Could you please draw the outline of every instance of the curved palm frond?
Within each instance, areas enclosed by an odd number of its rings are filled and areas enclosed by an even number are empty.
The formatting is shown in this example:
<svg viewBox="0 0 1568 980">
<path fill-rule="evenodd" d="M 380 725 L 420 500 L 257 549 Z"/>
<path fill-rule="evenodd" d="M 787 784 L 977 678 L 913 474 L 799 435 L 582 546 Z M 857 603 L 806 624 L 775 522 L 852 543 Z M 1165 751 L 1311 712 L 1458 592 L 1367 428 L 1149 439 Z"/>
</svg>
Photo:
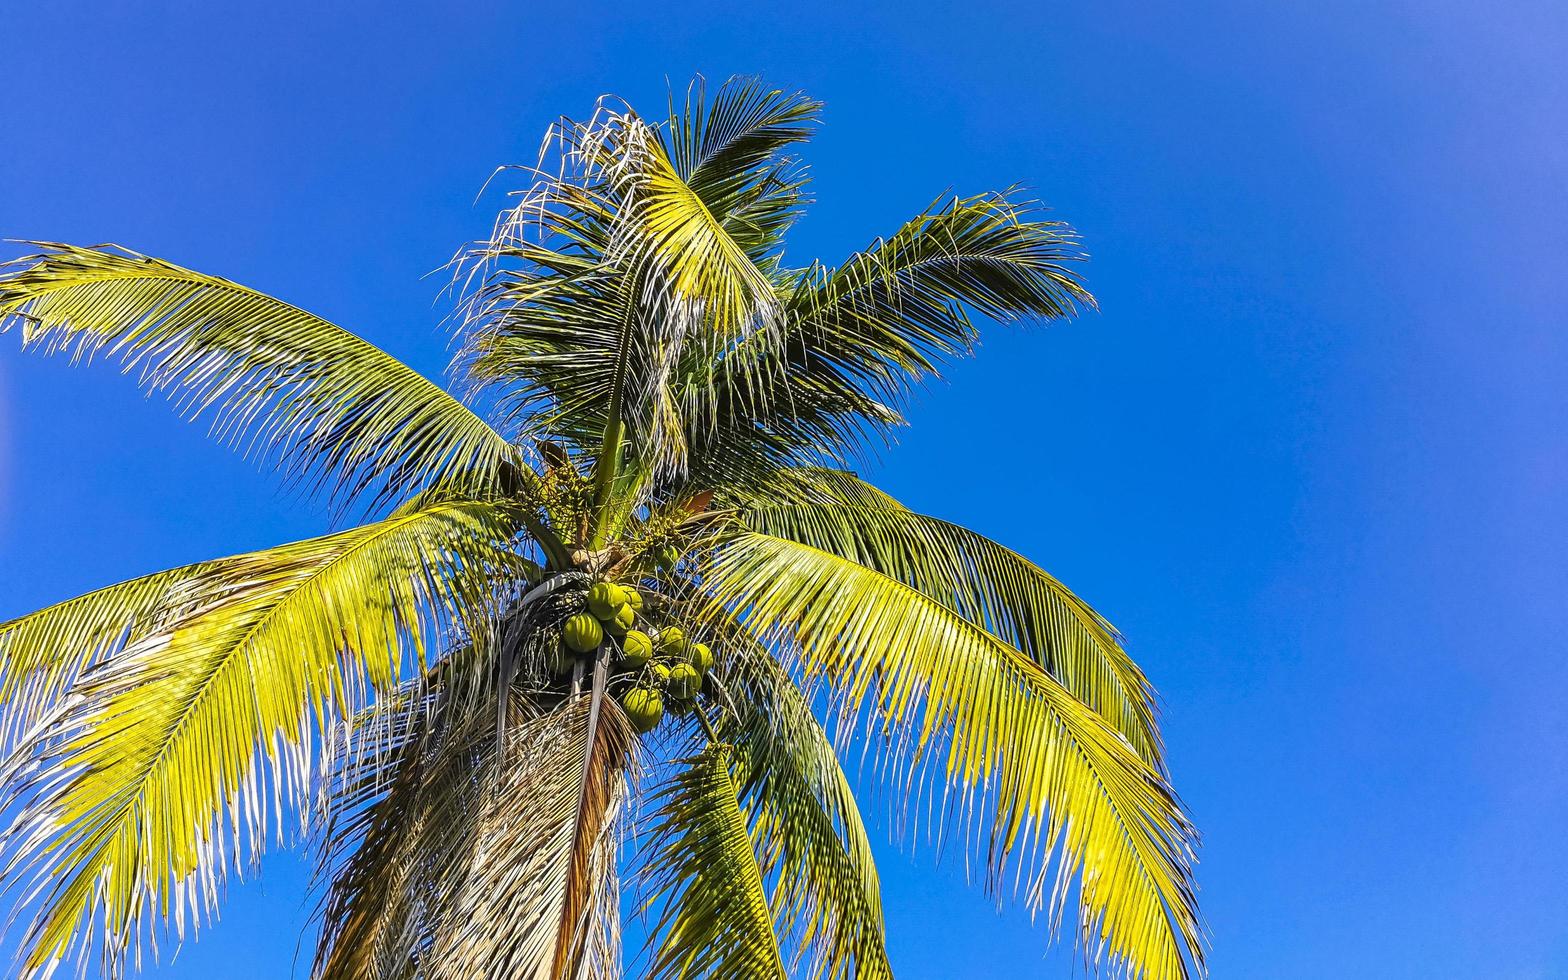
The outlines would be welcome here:
<svg viewBox="0 0 1568 980">
<path fill-rule="evenodd" d="M 651 834 L 649 865 L 652 873 L 653 902 L 662 904 L 663 911 L 653 933 L 659 940 L 649 971 L 650 980 L 739 977 L 784 980 L 787 975 L 774 930 L 772 914 L 744 814 L 738 803 L 739 789 L 730 770 L 732 748 L 717 743 L 682 763 L 684 767 L 650 802 L 658 808 L 658 821 Z"/>
<path fill-rule="evenodd" d="M 724 714 L 719 729 L 732 745 L 739 791 L 764 880 L 772 883 L 771 903 L 779 936 L 800 948 L 789 960 L 804 963 L 807 976 L 840 980 L 869 980 L 893 976 L 887 957 L 878 874 L 859 810 L 833 745 L 794 681 L 741 623 L 722 640 L 731 653 L 722 673 L 736 715 Z"/>
<path fill-rule="evenodd" d="M 287 811 L 298 811 L 320 753 L 312 738 L 367 697 L 365 685 L 389 690 L 430 639 L 451 628 L 482 641 L 487 633 L 497 575 L 507 575 L 516 522 L 494 505 L 463 501 L 323 537 L 211 563 L 164 594 L 152 623 L 76 677 L 46 732 L 17 747 L 1 805 L 17 807 L 18 818 L 0 841 L 9 882 L 30 874 L 39 911 L 26 937 L 24 971 L 29 977 L 60 957 L 85 957 L 95 932 L 101 960 L 112 974 L 139 955 L 153 916 L 167 918 L 174 909 L 176 930 L 215 913 L 218 880 L 263 848 L 270 829 L 282 836 Z M 114 619 L 117 592 L 96 593 L 102 608 L 77 614 L 82 622 Z"/>
<path fill-rule="evenodd" d="M 815 501 L 758 504 L 740 511 L 740 521 L 753 530 L 805 544 L 854 561 L 920 591 L 1022 651 L 1120 732 L 1145 760 L 1163 771 L 1163 757 L 1151 685 L 1125 652 L 1113 626 L 1056 579 L 1019 554 L 961 526 L 868 498 L 857 502 Z"/>
<path fill-rule="evenodd" d="M 497 270 L 471 301 L 468 317 L 470 332 L 459 356 L 469 382 L 480 388 L 495 388 L 504 424 L 524 437 L 562 439 L 581 449 L 597 448 L 608 423 L 611 390 L 634 385 L 628 426 L 636 436 L 654 429 L 660 409 L 656 402 L 663 365 L 660 352 L 641 338 L 659 335 L 653 327 L 641 325 L 640 289 L 633 274 L 602 267 L 599 256 L 577 260 L 523 240 L 504 246 L 506 254 L 528 262 L 533 271 Z M 565 265 L 579 262 L 583 268 L 557 274 L 538 271 L 547 264 Z"/>
<path fill-rule="evenodd" d="M 292 477 L 343 500 L 364 496 L 374 504 L 425 486 L 447 483 L 478 494 L 530 476 L 512 447 L 474 413 L 429 380 L 367 342 L 305 311 L 235 283 L 131 252 L 48 244 L 41 254 L 8 263 L 0 277 L 0 326 L 21 323 L 24 344 L 52 353 L 68 350 L 76 361 L 104 352 L 119 359 L 150 390 L 169 391 L 189 418 L 211 413 L 213 431 L 228 443 L 272 462 Z"/>
<path fill-rule="evenodd" d="M 501 385 L 508 418 L 527 432 L 545 430 L 599 451 L 601 460 L 619 454 L 622 436 L 647 473 L 681 473 L 688 464 L 690 435 L 714 424 L 712 407 L 720 362 L 729 361 L 721 379 L 749 400 L 768 396 L 771 383 L 756 372 L 768 365 L 753 356 L 732 357 L 737 348 L 772 349 L 778 336 L 780 295 L 767 270 L 777 264 L 770 252 L 800 199 L 800 185 L 781 150 L 806 135 L 817 106 L 807 100 L 739 79 L 723 87 L 710 104 L 702 94 L 688 98 L 688 115 L 674 114 L 667 134 L 632 112 L 603 110 L 587 123 L 565 122 L 555 130 L 563 166 L 531 188 L 476 254 L 485 261 L 516 260 L 522 268 L 493 270 L 473 299 L 468 318 L 470 333 L 462 355 L 471 378 L 482 385 Z"/>
<path fill-rule="evenodd" d="M 759 326 L 771 324 L 776 302 L 773 285 L 700 194 L 683 180 L 658 133 L 644 125 L 628 125 L 612 160 L 606 161 L 618 181 L 625 181 L 622 248 L 653 263 L 659 284 L 667 287 L 675 298 L 693 306 L 690 315 L 705 322 L 712 333 L 695 339 L 707 342 L 715 355 L 724 345 L 745 337 Z M 637 230 L 627 234 L 626 223 Z"/>
<path fill-rule="evenodd" d="M 889 743 L 883 759 L 911 814 L 940 784 L 953 821 L 966 833 L 976 831 L 974 846 L 989 870 L 987 884 L 998 888 L 1011 873 L 1025 890 L 1031 910 L 1047 909 L 1054 924 L 1067 902 L 1070 881 L 1078 879 L 1081 940 L 1086 951 L 1108 957 L 1113 970 L 1156 980 L 1178 980 L 1201 968 L 1202 954 L 1190 867 L 1193 831 L 1161 773 L 1136 754 L 1119 733 L 1023 653 L 934 599 L 858 563 L 800 543 L 753 532 L 736 532 L 716 547 L 705 569 L 704 583 L 716 606 L 790 632 L 809 675 L 833 685 L 851 722 L 869 710 Z M 934 750 L 946 747 L 945 772 L 935 772 Z"/>
<path fill-rule="evenodd" d="M 735 77 L 719 87 L 710 100 L 703 80 L 694 81 L 680 110 L 672 104 L 665 138 L 676 173 L 754 261 L 765 270 L 776 263 L 780 241 L 803 204 L 804 166 L 784 152 L 792 145 L 810 139 L 822 105 L 800 93 L 771 88 L 759 78 Z"/>
<path fill-rule="evenodd" d="M 44 720 L 84 670 L 156 631 L 160 616 L 166 615 L 167 599 L 180 586 L 207 576 L 216 563 L 204 562 L 144 576 L 90 592 L 0 625 L 0 745 L 12 750 L 30 741 L 30 729 Z"/>
<path fill-rule="evenodd" d="M 935 374 L 940 359 L 970 354 L 977 337 L 969 312 L 1000 321 L 1066 319 L 1094 301 L 1067 263 L 1083 259 L 1073 232 L 1065 223 L 1043 219 L 1039 207 L 1004 192 L 938 200 L 886 239 L 880 239 L 833 269 L 816 264 L 803 276 L 789 301 L 792 329 L 791 355 L 895 405 L 924 377 Z"/>
<path fill-rule="evenodd" d="M 717 371 L 709 427 L 690 436 L 694 483 L 710 485 L 743 482 L 772 467 L 841 462 L 891 439 L 891 429 L 903 422 L 898 410 L 921 380 L 937 374 L 941 360 L 970 355 L 978 335 L 970 314 L 1006 321 L 1063 319 L 1094 303 L 1068 264 L 1081 258 L 1073 232 L 1063 223 L 1044 219 L 1036 206 L 1007 194 L 987 194 L 936 203 L 894 233 L 832 269 L 817 264 L 780 284 L 782 326 L 777 343 L 731 353 Z M 735 365 L 774 388 L 760 395 L 726 374 Z"/>
</svg>

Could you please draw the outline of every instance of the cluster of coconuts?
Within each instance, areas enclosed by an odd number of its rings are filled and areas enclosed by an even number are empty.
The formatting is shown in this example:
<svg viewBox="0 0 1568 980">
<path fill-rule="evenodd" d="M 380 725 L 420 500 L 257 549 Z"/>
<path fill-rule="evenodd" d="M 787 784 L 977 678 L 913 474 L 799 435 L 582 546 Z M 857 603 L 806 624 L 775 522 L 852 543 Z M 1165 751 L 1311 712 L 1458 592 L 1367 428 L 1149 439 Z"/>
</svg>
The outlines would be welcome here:
<svg viewBox="0 0 1568 980">
<path fill-rule="evenodd" d="M 659 724 L 665 711 L 666 695 L 677 709 L 685 709 L 701 689 L 704 674 L 713 666 L 714 656 L 708 645 L 690 640 L 682 628 L 672 624 L 648 631 L 636 628 L 645 602 L 637 589 L 603 581 L 591 586 L 586 595 L 587 611 L 571 615 L 562 626 L 563 647 L 575 654 L 595 654 L 608 637 L 613 640 L 617 667 L 622 673 L 634 675 L 634 683 L 620 696 L 623 709 L 637 731 L 647 733 Z"/>
</svg>

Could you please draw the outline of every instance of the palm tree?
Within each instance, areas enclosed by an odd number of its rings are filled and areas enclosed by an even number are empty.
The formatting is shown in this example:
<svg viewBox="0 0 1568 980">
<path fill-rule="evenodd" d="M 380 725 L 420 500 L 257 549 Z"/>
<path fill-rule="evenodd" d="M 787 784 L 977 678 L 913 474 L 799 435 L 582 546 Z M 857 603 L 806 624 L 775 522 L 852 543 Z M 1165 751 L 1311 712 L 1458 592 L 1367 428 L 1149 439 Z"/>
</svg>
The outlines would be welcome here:
<svg viewBox="0 0 1568 980">
<path fill-rule="evenodd" d="M 634 967 L 652 977 L 889 977 L 876 868 L 839 750 L 861 752 L 912 840 L 962 846 L 984 885 L 1058 921 L 1074 905 L 1083 954 L 1113 973 L 1167 980 L 1203 971 L 1191 865 L 1194 832 L 1169 786 L 1149 685 L 1106 620 L 1028 559 L 958 525 L 911 511 L 849 470 L 886 443 L 910 392 L 976 344 L 976 322 L 1067 318 L 1093 301 L 1073 272 L 1075 235 L 1013 192 L 944 198 L 837 267 L 786 263 L 783 239 L 805 201 L 806 172 L 789 151 L 811 135 L 819 103 L 740 78 L 709 94 L 696 83 L 659 124 L 608 100 L 585 122 L 561 121 L 489 239 L 459 255 L 462 401 L 346 330 L 238 284 L 124 250 L 47 244 L 0 272 L 0 315 L 32 350 L 114 358 L 218 434 L 366 523 L 318 538 L 178 568 L 104 588 L 0 626 L 5 880 L 29 919 L 19 972 L 44 977 L 63 961 L 117 975 L 215 915 L 222 882 L 276 841 L 316 847 L 320 878 L 317 978 L 589 978 L 621 975 L 621 885 L 635 888 L 649 942 Z"/>
</svg>

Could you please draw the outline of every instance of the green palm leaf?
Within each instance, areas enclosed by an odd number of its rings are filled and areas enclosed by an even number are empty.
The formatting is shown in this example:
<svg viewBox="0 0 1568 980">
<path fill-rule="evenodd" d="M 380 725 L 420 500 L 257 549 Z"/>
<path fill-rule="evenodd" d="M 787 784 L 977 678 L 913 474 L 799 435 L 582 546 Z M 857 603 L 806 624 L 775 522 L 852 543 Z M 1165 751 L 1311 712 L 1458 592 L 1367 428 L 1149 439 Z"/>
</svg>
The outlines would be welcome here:
<svg viewBox="0 0 1568 980">
<path fill-rule="evenodd" d="M 832 744 L 793 679 L 772 658 L 762 644 L 740 627 L 723 641 L 734 651 L 723 675 L 735 709 L 733 721 L 727 712 L 720 729 L 733 745 L 739 791 L 764 879 L 772 883 L 771 903 L 778 935 L 799 945 L 791 960 L 805 963 L 807 976 L 865 980 L 892 975 L 886 952 L 878 876 L 860 812 Z"/>
<path fill-rule="evenodd" d="M 753 260 L 764 268 L 771 264 L 781 240 L 803 201 L 804 170 L 797 160 L 784 154 L 790 146 L 810 139 L 822 105 L 800 93 L 774 89 L 758 78 L 730 78 L 710 98 L 701 80 L 689 87 L 684 106 L 677 112 L 672 104 L 665 142 L 677 174 Z"/>
<path fill-rule="evenodd" d="M 185 583 L 200 579 L 211 572 L 216 563 L 206 562 L 156 573 L 94 591 L 0 625 L 0 731 L 4 731 L 3 745 L 9 748 L 30 742 L 27 732 L 51 710 L 83 670 L 156 631 L 161 618 L 167 614 L 168 596 Z"/>
<path fill-rule="evenodd" d="M 213 431 L 230 444 L 269 460 L 300 481 L 311 479 L 341 500 L 368 493 L 372 501 L 441 482 L 480 493 L 526 477 L 511 446 L 473 413 L 433 383 L 365 341 L 307 312 L 240 285 L 130 252 L 49 244 L 42 254 L 10 263 L 0 279 L 0 325 L 21 322 L 24 344 L 52 353 L 68 349 L 77 361 L 105 352 L 138 373 L 145 388 L 170 392 L 187 416 L 210 415 Z"/>
<path fill-rule="evenodd" d="M 663 905 L 663 913 L 653 932 L 660 937 L 649 971 L 649 978 L 786 978 L 785 968 L 774 932 L 772 915 L 730 767 L 731 748 L 715 744 L 696 757 L 684 761 L 682 770 L 650 802 L 658 808 L 658 821 L 651 835 L 649 864 L 653 877 L 653 901 Z"/>
<path fill-rule="evenodd" d="M 799 199 L 797 186 L 780 180 L 779 149 L 802 136 L 816 106 L 800 97 L 741 85 L 724 87 L 706 112 L 701 97 L 668 136 L 632 112 L 604 112 L 588 123 L 565 123 L 557 130 L 563 161 L 558 175 L 541 179 L 477 254 L 484 260 L 516 259 L 523 267 L 491 271 L 469 309 L 470 335 L 461 358 L 477 383 L 501 386 L 508 417 L 531 431 L 547 430 L 599 451 L 601 462 L 620 452 L 622 435 L 648 472 L 681 473 L 688 464 L 690 435 L 712 425 L 716 380 L 745 391 L 748 399 L 766 398 L 770 388 L 755 357 L 736 358 L 720 377 L 717 366 L 740 344 L 769 350 L 777 333 L 780 298 L 774 281 L 761 266 L 769 237 Z"/>
<path fill-rule="evenodd" d="M 700 193 L 718 213 L 726 210 L 720 206 L 734 195 L 720 192 L 739 183 L 750 187 L 777 166 L 782 150 L 811 138 L 823 104 L 800 93 L 774 88 L 757 76 L 732 76 L 709 97 L 705 79 L 698 77 L 688 88 L 684 105 L 677 111 L 672 97 L 666 139 L 670 156 L 680 177 Z"/>
<path fill-rule="evenodd" d="M 819 370 L 860 386 L 884 401 L 897 402 L 923 377 L 935 373 L 939 359 L 971 353 L 978 334 L 969 317 L 970 311 L 1000 321 L 1065 318 L 1094 302 L 1068 264 L 1081 259 L 1074 233 L 1065 224 L 1043 219 L 1037 207 L 1001 192 L 937 201 L 886 239 L 880 239 L 834 269 L 813 265 L 788 301 L 794 336 L 790 353 L 798 359 L 815 353 Z"/>
<path fill-rule="evenodd" d="M 973 314 L 1006 321 L 1059 319 L 1094 303 L 1068 265 L 1081 258 L 1072 232 L 1064 224 L 1044 219 L 1037 208 L 1008 194 L 988 194 L 940 202 L 833 270 L 819 264 L 777 283 L 781 306 L 777 339 L 730 352 L 704 390 L 712 393 L 706 428 L 689 433 L 694 485 L 725 486 L 751 480 L 769 468 L 843 461 L 889 442 L 891 429 L 903 421 L 898 409 L 923 380 L 936 374 L 942 360 L 971 354 L 978 334 L 969 317 Z M 743 378 L 767 379 L 763 395 Z"/>
<path fill-rule="evenodd" d="M 1150 764 L 1164 767 L 1150 684 L 1122 648 L 1118 633 L 1105 619 L 1053 577 L 1017 553 L 960 526 L 879 502 L 808 501 L 788 504 L 764 503 L 742 510 L 741 521 L 754 530 L 806 544 L 856 562 L 918 590 L 1024 652 L 1078 698 L 1111 723 Z"/>
<path fill-rule="evenodd" d="M 26 939 L 28 975 L 61 956 L 86 954 L 90 930 L 99 932 L 100 957 L 113 968 L 138 954 L 148 914 L 212 915 L 218 878 L 264 846 L 269 832 L 283 833 L 287 804 L 301 802 L 314 768 L 313 725 L 323 730 L 364 698 L 363 683 L 389 689 L 428 640 L 450 626 L 482 638 L 498 574 L 506 574 L 515 523 L 493 505 L 463 501 L 324 537 L 212 563 L 165 594 L 155 624 L 77 678 L 49 734 L 17 750 L 37 757 L 7 784 L 5 804 L 23 807 L 1 845 L 12 858 L 5 877 L 30 872 L 43 902 Z M 96 594 L 106 608 L 82 620 L 111 619 L 119 594 L 110 590 Z M 24 619 L 14 633 L 29 635 Z"/>
<path fill-rule="evenodd" d="M 1047 909 L 1054 920 L 1067 901 L 1069 879 L 1078 877 L 1080 930 L 1085 949 L 1108 956 L 1114 967 L 1158 980 L 1187 977 L 1202 957 L 1190 870 L 1192 830 L 1161 774 L 1133 751 L 1119 733 L 1026 655 L 934 599 L 851 560 L 799 543 L 752 532 L 739 532 L 725 539 L 711 557 L 704 582 L 717 605 L 792 634 L 808 674 L 832 685 L 851 717 L 866 709 L 878 717 L 891 744 L 883 760 L 911 811 L 933 783 L 946 786 L 960 804 L 955 820 L 982 832 L 976 846 L 989 870 L 988 883 L 999 887 L 1015 862 L 1031 909 Z M 936 751 L 946 747 L 944 771 L 934 772 Z M 1058 873 L 1054 883 L 1047 872 L 1054 856 Z"/>
<path fill-rule="evenodd" d="M 716 346 L 745 336 L 762 321 L 765 326 L 775 314 L 773 285 L 699 193 L 682 179 L 661 140 L 650 130 L 635 127 L 628 135 L 629 160 L 634 161 L 634 172 L 628 192 L 627 218 L 638 226 L 638 234 L 630 240 L 629 250 L 654 262 L 659 277 L 675 299 L 694 306 L 690 314 L 707 322 L 715 333 L 706 340 Z"/>
</svg>

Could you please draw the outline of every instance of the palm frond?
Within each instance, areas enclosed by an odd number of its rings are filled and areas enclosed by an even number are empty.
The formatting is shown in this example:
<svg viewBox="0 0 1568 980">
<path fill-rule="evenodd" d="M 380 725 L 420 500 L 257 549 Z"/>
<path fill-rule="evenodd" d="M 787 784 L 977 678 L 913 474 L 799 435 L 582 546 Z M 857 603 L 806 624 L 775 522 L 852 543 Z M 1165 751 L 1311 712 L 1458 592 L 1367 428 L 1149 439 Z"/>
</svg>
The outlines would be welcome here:
<svg viewBox="0 0 1568 980">
<path fill-rule="evenodd" d="M 530 263 L 530 271 L 497 270 L 469 301 L 469 332 L 459 359 L 471 384 L 496 391 L 504 424 L 524 437 L 559 439 L 580 448 L 597 448 L 609 419 L 610 392 L 632 386 L 628 427 L 637 436 L 654 429 L 655 415 L 649 407 L 658 396 L 665 368 L 660 350 L 641 338 L 662 336 L 655 324 L 642 322 L 641 290 L 632 271 L 594 267 L 557 276 L 542 271 L 542 266 L 561 257 L 542 246 L 521 242 L 505 246 L 506 253 Z"/>
<path fill-rule="evenodd" d="M 786 959 L 803 965 L 807 976 L 840 980 L 869 980 L 892 975 L 886 952 L 878 875 L 861 815 L 833 745 L 794 681 L 740 623 L 722 641 L 728 653 L 722 675 L 735 715 L 724 714 L 719 730 L 733 745 L 737 782 L 764 880 L 771 883 L 771 904 L 781 944 L 798 948 Z"/>
<path fill-rule="evenodd" d="M 673 100 L 665 139 L 677 174 L 759 266 L 767 268 L 777 264 L 777 251 L 783 235 L 803 205 L 804 166 L 785 152 L 792 145 L 810 138 L 822 104 L 800 93 L 771 88 L 759 78 L 734 77 L 718 88 L 710 100 L 705 83 L 699 78 L 688 88 L 683 106 L 677 110 Z"/>
<path fill-rule="evenodd" d="M 539 178 L 474 254 L 490 270 L 468 304 L 469 336 L 460 358 L 479 385 L 500 387 L 508 419 L 526 433 L 547 431 L 608 456 L 621 433 L 648 474 L 680 474 L 688 464 L 691 435 L 712 426 L 719 381 L 751 400 L 768 397 L 773 382 L 757 373 L 770 365 L 752 353 L 775 347 L 782 299 L 769 271 L 777 264 L 772 245 L 799 201 L 800 184 L 780 149 L 804 136 L 816 104 L 739 79 L 723 87 L 710 104 L 701 93 L 689 97 L 685 113 L 674 113 L 667 134 L 632 112 L 602 109 L 586 123 L 564 122 L 554 130 L 560 165 L 533 169 Z"/>
<path fill-rule="evenodd" d="M 849 559 L 920 591 L 1022 651 L 1118 730 L 1147 762 L 1164 770 L 1151 684 L 1121 646 L 1120 636 L 1108 621 L 1053 577 L 1022 556 L 966 528 L 875 499 L 868 494 L 860 501 L 765 502 L 742 509 L 739 519 L 751 529 L 798 542 Z"/>
<path fill-rule="evenodd" d="M 903 422 L 899 410 L 920 382 L 937 374 L 943 360 L 970 355 L 978 336 L 971 315 L 1005 321 L 1065 319 L 1094 301 L 1068 266 L 1080 257 L 1073 232 L 1065 224 L 1044 219 L 1038 209 L 1007 194 L 989 194 L 937 202 L 886 240 L 879 240 L 833 270 L 819 264 L 777 284 L 782 308 L 778 338 L 730 353 L 709 385 L 713 400 L 707 429 L 690 434 L 693 484 L 714 486 L 748 480 L 771 467 L 841 463 L 890 442 L 892 429 Z M 727 376 L 732 368 L 766 386 L 762 390 Z"/>
<path fill-rule="evenodd" d="M 104 353 L 121 361 L 149 390 L 168 391 L 188 417 L 209 415 L 214 433 L 231 445 L 257 455 L 315 489 L 328 489 L 338 501 L 365 495 L 371 503 L 439 482 L 481 492 L 528 476 L 512 447 L 469 409 L 415 371 L 356 336 L 302 310 L 232 282 L 127 251 L 49 244 L 41 254 L 6 264 L 0 278 L 0 327 L 20 321 L 24 344 L 52 353 L 68 350 L 76 361 Z"/>
<path fill-rule="evenodd" d="M 10 750 L 30 741 L 29 732 L 59 707 L 59 700 L 85 669 L 157 631 L 160 618 L 168 615 L 168 597 L 181 586 L 209 575 L 216 563 L 206 562 L 172 569 L 109 586 L 0 624 L 0 745 Z"/>
<path fill-rule="evenodd" d="M 994 193 L 938 201 L 886 239 L 880 239 L 832 270 L 819 265 L 805 273 L 789 302 L 792 359 L 845 384 L 855 384 L 882 401 L 895 406 L 920 379 L 935 374 L 941 359 L 971 354 L 977 335 L 970 313 L 1001 321 L 1065 319 L 1094 302 L 1068 264 L 1081 258 L 1073 231 L 1063 223 L 1044 219 L 1037 208 L 1008 194 Z"/>
<path fill-rule="evenodd" d="M 1080 939 L 1087 954 L 1108 959 L 1113 972 L 1159 980 L 1178 980 L 1201 968 L 1202 953 L 1191 871 L 1194 832 L 1160 772 L 1142 759 L 1116 730 L 1023 653 L 929 596 L 846 558 L 795 542 L 753 532 L 739 532 L 722 541 L 704 568 L 704 583 L 717 605 L 759 625 L 787 631 L 808 675 L 832 686 L 851 721 L 870 712 L 888 745 L 881 758 L 909 817 L 917 816 L 922 798 L 932 807 L 937 789 L 952 813 L 936 822 L 953 821 L 988 869 L 987 884 L 998 889 L 1011 875 L 1032 910 L 1045 909 L 1055 924 L 1077 879 Z M 938 772 L 937 750 L 946 747 L 946 761 Z"/>
<path fill-rule="evenodd" d="M 660 281 L 677 298 L 692 306 L 691 315 L 711 322 L 713 351 L 748 334 L 761 322 L 769 325 L 775 313 L 773 284 L 698 193 L 681 178 L 656 132 L 632 129 L 623 145 L 625 155 L 615 162 L 626 171 L 622 178 L 628 181 L 625 218 L 637 228 L 635 234 L 627 234 L 624 246 L 629 252 L 654 262 Z"/>
<path fill-rule="evenodd" d="M 739 789 L 730 771 L 732 749 L 725 745 L 713 745 L 697 756 L 684 761 L 682 770 L 649 802 L 658 808 L 658 821 L 651 834 L 650 855 L 653 901 L 664 908 L 653 933 L 659 940 L 649 970 L 650 980 L 666 978 L 786 978 L 761 873 L 738 799 Z"/>
<path fill-rule="evenodd" d="M 516 522 L 494 505 L 462 501 L 315 539 L 211 563 L 199 574 L 180 580 L 159 600 L 149 629 L 140 628 L 75 678 L 48 727 L 13 751 L 16 762 L 0 805 L 20 808 L 0 847 L 10 858 L 3 877 L 14 883 L 30 877 L 39 911 L 26 937 L 24 971 L 30 977 L 58 958 L 97 958 L 111 976 L 136 959 L 161 918 L 178 932 L 214 914 L 219 880 L 257 855 L 271 833 L 284 836 L 286 815 L 299 812 L 321 752 L 315 738 L 369 696 L 365 686 L 391 690 L 407 665 L 421 658 L 427 639 L 453 629 L 481 641 L 487 633 L 497 575 L 507 575 Z M 107 589 L 75 616 L 82 623 L 107 621 L 122 613 L 120 593 Z M 48 668 L 51 658 L 80 656 L 68 648 L 22 651 Z M 25 620 L 12 625 L 14 637 L 52 635 L 49 630 L 28 630 Z M 91 640 L 90 630 L 78 635 L 53 631 L 59 642 Z"/>
</svg>

